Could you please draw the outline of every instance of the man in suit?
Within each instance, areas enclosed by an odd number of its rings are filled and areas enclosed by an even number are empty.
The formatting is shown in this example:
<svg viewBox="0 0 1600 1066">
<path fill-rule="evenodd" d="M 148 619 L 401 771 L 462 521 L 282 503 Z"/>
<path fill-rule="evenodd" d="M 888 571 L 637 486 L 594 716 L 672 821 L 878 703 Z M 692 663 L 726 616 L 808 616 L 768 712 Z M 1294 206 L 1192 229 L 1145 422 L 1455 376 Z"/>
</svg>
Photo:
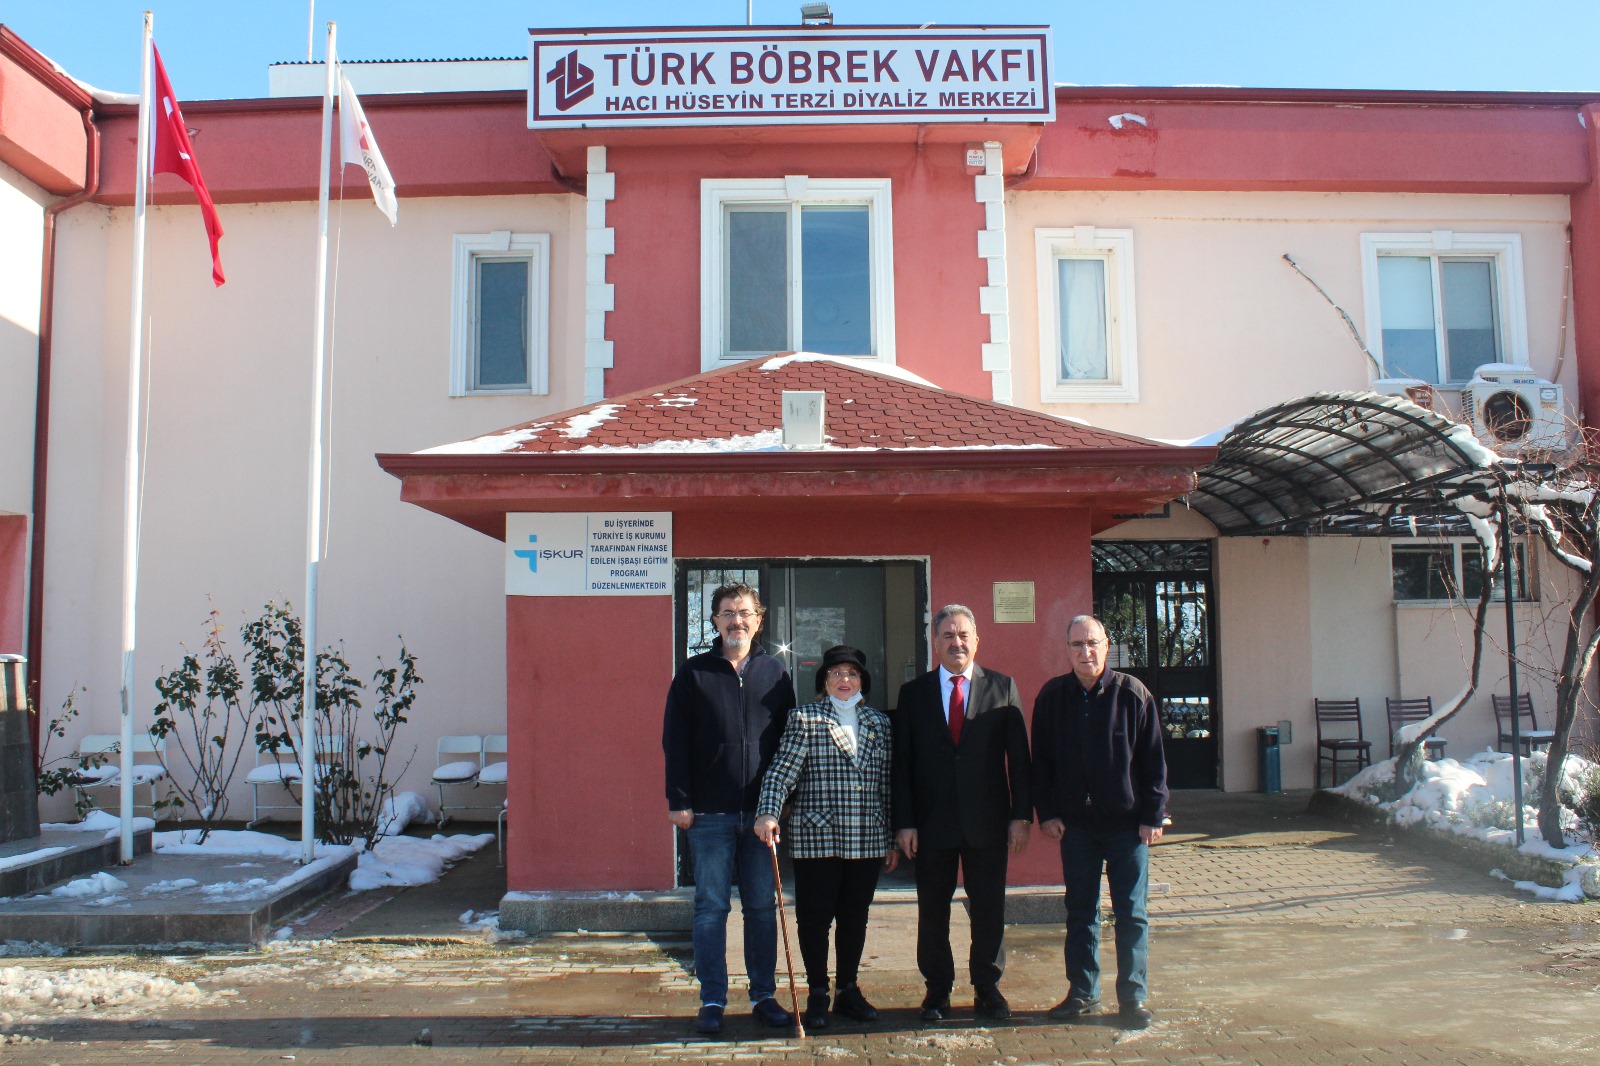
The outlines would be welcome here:
<svg viewBox="0 0 1600 1066">
<path fill-rule="evenodd" d="M 925 1022 L 947 1019 L 955 974 L 949 929 L 950 910 L 959 872 L 964 878 L 971 920 L 970 975 L 974 987 L 977 1016 L 1004 1021 L 1011 1011 L 998 986 L 1004 967 L 1004 908 L 1008 854 L 1026 847 L 1031 819 L 1028 742 L 1018 689 L 1011 677 L 977 666 L 978 632 L 972 610 L 956 603 L 940 609 L 933 622 L 933 648 L 940 667 L 905 684 L 900 691 L 894 735 L 893 822 L 901 852 L 914 861 L 918 901 L 918 965 L 927 987 L 920 1014 Z"/>
</svg>

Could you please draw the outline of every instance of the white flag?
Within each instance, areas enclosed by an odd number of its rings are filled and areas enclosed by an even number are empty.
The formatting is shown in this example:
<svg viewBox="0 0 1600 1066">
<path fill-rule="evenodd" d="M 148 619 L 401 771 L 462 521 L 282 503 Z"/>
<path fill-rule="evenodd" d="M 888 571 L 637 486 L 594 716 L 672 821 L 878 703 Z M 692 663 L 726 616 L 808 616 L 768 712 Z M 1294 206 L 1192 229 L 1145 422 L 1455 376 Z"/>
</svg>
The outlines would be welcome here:
<svg viewBox="0 0 1600 1066">
<path fill-rule="evenodd" d="M 377 207 L 386 215 L 393 226 L 397 223 L 397 201 L 394 182 L 374 138 L 358 99 L 341 68 L 340 78 L 341 86 L 340 110 L 342 163 L 346 165 L 355 164 L 363 167 L 371 186 Z"/>
</svg>

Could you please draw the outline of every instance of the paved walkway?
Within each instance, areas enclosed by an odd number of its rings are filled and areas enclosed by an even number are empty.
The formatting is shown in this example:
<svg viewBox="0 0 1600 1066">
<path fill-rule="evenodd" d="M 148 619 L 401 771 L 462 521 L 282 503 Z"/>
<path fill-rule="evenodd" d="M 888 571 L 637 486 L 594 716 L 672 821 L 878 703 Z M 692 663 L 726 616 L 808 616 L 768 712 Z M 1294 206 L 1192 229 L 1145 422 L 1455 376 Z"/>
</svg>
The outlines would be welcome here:
<svg viewBox="0 0 1600 1066">
<path fill-rule="evenodd" d="M 915 1016 L 921 985 L 913 963 L 915 911 L 910 901 L 882 901 L 874 911 L 862 984 L 885 1014 L 877 1026 L 835 1025 L 802 1041 L 759 1028 L 747 1015 L 731 1011 L 726 1040 L 707 1041 L 688 1032 L 696 999 L 686 942 L 631 935 L 559 935 L 532 942 L 415 941 L 404 928 L 461 929 L 452 917 L 489 893 L 495 856 L 476 858 L 431 888 L 408 892 L 333 931 L 325 915 L 316 935 L 381 935 L 384 940 L 298 940 L 259 953 L 0 959 L 0 1059 L 7 1063 L 470 1062 L 815 1061 L 868 1064 L 1197 1063 L 1429 1063 L 1573 1066 L 1600 1061 L 1594 1020 L 1600 1007 L 1600 929 L 1593 906 L 1533 903 L 1478 870 L 1401 851 L 1378 834 L 1357 835 L 1300 815 L 1295 801 L 1214 796 L 1209 814 L 1195 801 L 1153 860 L 1153 879 L 1169 887 L 1153 896 L 1152 1000 L 1158 1023 L 1145 1033 L 1122 1031 L 1108 1018 L 1077 1026 L 1050 1023 L 1042 1012 L 1062 996 L 1059 929 L 1047 926 L 1013 926 L 1005 989 L 1019 1015 L 1011 1026 L 979 1026 L 965 1009 L 944 1026 L 924 1027 Z M 95 989 L 96 1004 L 47 1006 L 46 979 L 58 989 Z"/>
</svg>

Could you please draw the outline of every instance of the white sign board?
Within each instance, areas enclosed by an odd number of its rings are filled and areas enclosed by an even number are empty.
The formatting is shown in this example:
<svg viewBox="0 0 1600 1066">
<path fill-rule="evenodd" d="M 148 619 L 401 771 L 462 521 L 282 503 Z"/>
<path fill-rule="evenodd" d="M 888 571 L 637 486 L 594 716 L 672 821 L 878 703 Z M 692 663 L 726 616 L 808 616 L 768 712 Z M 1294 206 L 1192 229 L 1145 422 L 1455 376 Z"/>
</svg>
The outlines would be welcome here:
<svg viewBox="0 0 1600 1066">
<path fill-rule="evenodd" d="M 830 123 L 1039 122 L 1055 118 L 1047 27 L 825 29 L 791 30 L 768 28 L 709 30 L 531 30 L 528 126 L 542 128 Z"/>
<path fill-rule="evenodd" d="M 615 596 L 670 595 L 672 591 L 672 513 L 624 513 L 508 513 L 505 556 L 506 594 L 528 596 Z"/>
</svg>

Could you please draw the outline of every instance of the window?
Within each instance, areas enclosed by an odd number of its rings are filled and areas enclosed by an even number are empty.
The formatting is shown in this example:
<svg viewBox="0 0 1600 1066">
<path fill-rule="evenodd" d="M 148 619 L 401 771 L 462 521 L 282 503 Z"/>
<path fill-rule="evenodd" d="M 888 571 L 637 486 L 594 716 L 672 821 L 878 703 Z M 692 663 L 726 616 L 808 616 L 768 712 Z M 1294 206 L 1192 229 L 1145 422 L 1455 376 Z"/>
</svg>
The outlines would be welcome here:
<svg viewBox="0 0 1600 1066">
<path fill-rule="evenodd" d="M 500 231 L 482 234 L 459 234 L 454 237 L 451 396 L 518 393 L 548 393 L 548 291 L 550 239 L 548 234 L 522 234 Z"/>
<path fill-rule="evenodd" d="M 1476 601 L 1481 592 L 1483 576 L 1483 551 L 1473 542 L 1422 544 L 1396 543 L 1391 547 L 1394 601 Z M 1528 600 L 1527 550 L 1524 543 L 1514 545 L 1513 574 L 1516 584 L 1515 599 Z M 1497 566 L 1492 579 L 1493 599 L 1503 600 L 1503 571 Z"/>
<path fill-rule="evenodd" d="M 1520 234 L 1434 232 L 1406 234 L 1366 234 L 1362 236 L 1368 343 L 1391 377 L 1410 377 L 1434 384 L 1465 384 L 1478 367 L 1491 362 L 1527 364 L 1527 351 Z"/>
<path fill-rule="evenodd" d="M 1083 226 L 1070 229 L 1039 229 L 1036 233 L 1040 318 L 1041 396 L 1045 402 L 1136 402 L 1138 398 L 1132 231 Z"/>
<path fill-rule="evenodd" d="M 704 368 L 794 349 L 894 362 L 890 184 L 887 179 L 819 179 L 793 176 L 777 179 L 702 181 L 702 328 Z"/>
</svg>

